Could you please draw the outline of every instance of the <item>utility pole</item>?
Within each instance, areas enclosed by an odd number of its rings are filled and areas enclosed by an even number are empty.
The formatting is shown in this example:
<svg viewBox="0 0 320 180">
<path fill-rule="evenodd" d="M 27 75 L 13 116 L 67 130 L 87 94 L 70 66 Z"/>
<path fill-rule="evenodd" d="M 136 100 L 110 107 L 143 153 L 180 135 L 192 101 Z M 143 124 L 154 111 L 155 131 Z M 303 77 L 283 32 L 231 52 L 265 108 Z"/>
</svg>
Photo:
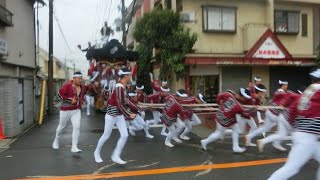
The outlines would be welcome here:
<svg viewBox="0 0 320 180">
<path fill-rule="evenodd" d="M 48 99 L 49 113 L 53 113 L 53 1 L 55 0 L 49 0 L 49 50 L 48 73 Z"/>
<path fill-rule="evenodd" d="M 125 1 L 123 0 L 121 0 L 122 6 L 121 12 L 122 16 L 122 22 L 121 27 L 123 32 L 122 39 L 122 43 L 125 48 L 126 48 L 126 26 L 125 28 L 126 24 L 126 14 L 125 5 Z"/>
</svg>

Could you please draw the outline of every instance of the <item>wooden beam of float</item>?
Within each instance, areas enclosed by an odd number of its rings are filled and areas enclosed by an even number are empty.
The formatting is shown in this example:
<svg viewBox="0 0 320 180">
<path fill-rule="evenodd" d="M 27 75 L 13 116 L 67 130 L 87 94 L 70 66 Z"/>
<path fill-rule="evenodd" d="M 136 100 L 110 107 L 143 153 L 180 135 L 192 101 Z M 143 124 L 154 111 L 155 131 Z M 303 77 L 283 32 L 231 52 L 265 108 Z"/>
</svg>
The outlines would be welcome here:
<svg viewBox="0 0 320 180">
<path fill-rule="evenodd" d="M 243 107 L 248 108 L 257 108 L 258 110 L 269 109 L 276 109 L 283 110 L 286 108 L 279 106 L 261 106 L 247 105 L 243 105 Z M 218 105 L 214 103 L 209 103 L 207 104 L 181 104 L 181 106 L 186 107 L 217 107 Z M 151 107 L 164 107 L 165 105 L 166 104 L 162 104 L 144 103 L 139 102 L 139 105 L 147 107 L 153 106 Z"/>
</svg>

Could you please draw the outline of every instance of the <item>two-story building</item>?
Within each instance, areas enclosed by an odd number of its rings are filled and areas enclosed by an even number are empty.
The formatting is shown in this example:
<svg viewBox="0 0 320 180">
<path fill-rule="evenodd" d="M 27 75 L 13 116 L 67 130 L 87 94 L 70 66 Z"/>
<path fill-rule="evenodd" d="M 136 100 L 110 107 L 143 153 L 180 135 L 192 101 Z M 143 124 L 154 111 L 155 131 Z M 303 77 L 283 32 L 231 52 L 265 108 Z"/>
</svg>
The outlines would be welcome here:
<svg viewBox="0 0 320 180">
<path fill-rule="evenodd" d="M 35 1 L 43 3 L 43 0 L 0 0 L 0 117 L 3 123 L 5 135 L 10 137 L 18 135 L 32 124 L 36 118 L 34 109 L 35 101 L 34 91 L 35 83 L 36 57 L 35 23 L 34 6 Z"/>
<path fill-rule="evenodd" d="M 182 22 L 194 32 L 198 33 L 198 39 L 193 48 L 193 52 L 186 55 L 185 64 L 187 68 L 185 79 L 178 81 L 172 80 L 170 84 L 172 89 L 185 88 L 192 94 L 200 92 L 207 94 L 213 99 L 216 93 L 229 89 L 237 90 L 240 87 L 246 87 L 250 81 L 252 81 L 254 76 L 260 76 L 263 82 L 272 94 L 278 87 L 278 80 L 284 80 L 289 82 L 289 89 L 295 90 L 298 86 L 309 83 L 308 74 L 311 68 L 315 66 L 316 49 L 320 42 L 320 0 L 314 0 L 204 0 L 164 0 L 160 1 L 152 0 L 145 0 L 140 8 L 137 12 L 138 16 L 143 15 L 143 9 L 152 9 L 154 5 L 160 4 L 165 8 L 180 12 Z"/>
<path fill-rule="evenodd" d="M 212 91 L 217 92 L 229 89 L 237 90 L 240 87 L 246 87 L 249 81 L 252 81 L 254 76 L 260 76 L 263 82 L 272 94 L 278 87 L 278 80 L 284 80 L 289 82 L 289 89 L 294 90 L 299 86 L 310 82 L 308 74 L 311 68 L 315 66 L 316 49 L 320 42 L 320 1 L 316 0 L 243 0 L 239 1 L 231 0 L 226 1 L 222 0 L 209 0 L 203 1 L 181 0 L 173 0 L 172 9 L 180 11 L 185 25 L 198 34 L 198 40 L 194 46 L 194 52 L 186 55 L 187 74 L 184 82 L 180 82 L 180 87 L 185 87 L 192 95 L 199 91 L 205 93 Z"/>
</svg>

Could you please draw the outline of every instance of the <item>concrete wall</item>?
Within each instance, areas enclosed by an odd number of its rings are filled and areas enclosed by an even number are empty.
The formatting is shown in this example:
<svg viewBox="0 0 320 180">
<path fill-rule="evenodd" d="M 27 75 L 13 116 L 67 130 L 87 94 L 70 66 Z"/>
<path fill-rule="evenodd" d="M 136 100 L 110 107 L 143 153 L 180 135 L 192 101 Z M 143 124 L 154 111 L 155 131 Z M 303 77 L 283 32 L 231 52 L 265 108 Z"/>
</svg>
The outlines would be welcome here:
<svg viewBox="0 0 320 180">
<path fill-rule="evenodd" d="M 35 30 L 33 10 L 33 1 L 29 0 L 6 0 L 6 8 L 14 14 L 12 18 L 13 22 L 13 26 L 9 27 L 0 27 L 0 38 L 8 42 L 8 56 L 4 57 L 4 60 L 0 60 L 0 118 L 2 119 L 4 126 L 4 132 L 6 136 L 12 137 L 17 135 L 24 131 L 28 127 L 34 123 L 35 118 L 34 103 L 35 105 L 34 90 L 34 69 L 36 65 L 35 60 Z M 23 107 L 19 108 L 19 94 L 23 94 Z M 23 121 L 20 122 L 19 117 L 19 112 L 23 112 Z M 22 82 L 22 88 L 19 93 L 19 82 Z"/>
<path fill-rule="evenodd" d="M 6 0 L 6 8 L 14 14 L 13 19 L 13 27 L 0 27 L 0 37 L 8 42 L 8 56 L 6 62 L 13 64 L 34 68 L 35 66 L 35 39 L 33 7 L 33 2 L 28 0 Z"/>
</svg>

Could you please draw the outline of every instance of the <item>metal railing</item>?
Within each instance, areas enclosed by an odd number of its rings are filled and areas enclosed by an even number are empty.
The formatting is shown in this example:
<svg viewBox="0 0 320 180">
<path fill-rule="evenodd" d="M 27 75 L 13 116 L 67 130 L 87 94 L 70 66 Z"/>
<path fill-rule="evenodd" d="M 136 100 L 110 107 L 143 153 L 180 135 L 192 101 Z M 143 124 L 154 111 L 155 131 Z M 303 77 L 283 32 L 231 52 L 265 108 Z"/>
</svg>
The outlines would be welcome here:
<svg viewBox="0 0 320 180">
<path fill-rule="evenodd" d="M 0 6 L 0 24 L 6 26 L 13 26 L 12 19 L 13 13 L 11 12 L 7 9 L 1 5 Z"/>
</svg>

